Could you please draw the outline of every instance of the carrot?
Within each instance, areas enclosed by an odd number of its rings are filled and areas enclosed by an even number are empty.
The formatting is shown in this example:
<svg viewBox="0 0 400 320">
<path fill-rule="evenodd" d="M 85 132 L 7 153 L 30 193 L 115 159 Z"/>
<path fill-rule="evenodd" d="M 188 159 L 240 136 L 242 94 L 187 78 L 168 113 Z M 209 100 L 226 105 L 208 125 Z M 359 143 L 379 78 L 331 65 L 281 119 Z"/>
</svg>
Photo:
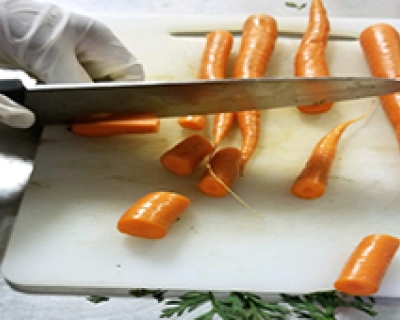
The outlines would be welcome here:
<svg viewBox="0 0 400 320">
<path fill-rule="evenodd" d="M 149 115 L 143 116 L 127 116 L 113 115 L 115 116 L 100 117 L 94 121 L 86 123 L 77 123 L 70 125 L 69 130 L 73 133 L 77 135 L 89 137 L 100 137 L 125 134 L 146 133 L 157 133 L 159 130 L 160 120 L 157 118 Z"/>
<path fill-rule="evenodd" d="M 179 117 L 178 120 L 178 124 L 182 127 L 187 129 L 196 130 L 201 130 L 205 127 L 207 122 L 206 117 L 207 116 L 199 115 L 189 115 L 187 116 Z"/>
<path fill-rule="evenodd" d="M 372 75 L 376 77 L 395 78 L 400 78 L 400 42 L 399 35 L 396 29 L 387 24 L 376 24 L 368 27 L 360 34 L 360 42 Z M 381 103 L 388 120 L 394 130 L 399 146 L 400 144 L 400 93 L 395 93 L 393 94 L 385 95 L 380 97 Z"/>
<path fill-rule="evenodd" d="M 243 28 L 242 40 L 237 58 L 234 65 L 233 74 L 234 78 L 254 78 L 263 76 L 270 58 L 274 49 L 278 33 L 276 20 L 270 16 L 263 14 L 256 14 L 248 17 L 245 22 Z M 240 174 L 243 174 L 244 167 L 253 153 L 258 143 L 260 132 L 260 119 L 259 121 L 260 112 L 251 110 L 236 113 L 237 119 L 242 136 L 241 158 L 240 169 Z"/>
<path fill-rule="evenodd" d="M 160 158 L 161 164 L 168 170 L 175 174 L 183 176 L 187 176 L 191 174 L 201 162 L 205 157 L 213 152 L 213 148 L 211 144 L 207 139 L 202 136 L 198 134 L 193 134 L 180 142 L 164 153 Z"/>
<path fill-rule="evenodd" d="M 319 141 L 314 148 L 309 159 L 304 168 L 294 182 L 291 188 L 291 193 L 299 198 L 310 199 L 314 199 L 322 196 L 325 192 L 329 175 L 336 153 L 337 146 L 340 138 L 347 127 L 351 124 L 366 116 L 365 114 L 359 117 L 352 119 L 338 125 L 334 128 L 321 139 Z"/>
<path fill-rule="evenodd" d="M 201 79 L 222 79 L 225 75 L 225 70 L 228 60 L 229 54 L 231 50 L 233 42 L 233 37 L 230 32 L 223 30 L 217 30 L 208 34 L 206 38 L 206 44 L 202 56 L 200 64 L 199 77 Z M 206 124 L 206 116 L 188 116 L 186 117 L 179 117 L 178 122 L 182 127 L 190 129 L 199 130 L 204 128 Z"/>
<path fill-rule="evenodd" d="M 334 286 L 338 291 L 351 295 L 361 296 L 374 294 L 379 290 L 381 282 L 398 248 L 400 243 L 399 239 L 389 235 L 381 234 L 374 234 L 366 237 L 359 243 L 345 264 L 337 280 L 335 281 Z"/>
<path fill-rule="evenodd" d="M 238 173 L 241 153 L 239 149 L 232 147 L 227 147 L 219 150 L 212 157 L 207 168 L 197 183 L 198 190 L 207 195 L 214 197 L 222 197 L 226 196 Z"/>
<path fill-rule="evenodd" d="M 325 53 L 329 36 L 330 26 L 326 11 L 323 4 L 322 0 L 312 0 L 310 9 L 308 26 L 306 31 L 304 34 L 295 57 L 295 76 L 304 77 L 322 77 L 329 76 L 328 66 L 325 57 Z M 324 113 L 331 109 L 333 103 L 324 103 L 324 104 L 309 106 L 299 106 L 298 108 L 301 112 L 311 114 Z"/>
<path fill-rule="evenodd" d="M 177 219 L 181 215 L 182 211 L 188 207 L 190 203 L 189 199 L 179 194 L 171 192 L 159 191 L 145 195 L 134 204 L 122 215 L 117 224 L 117 229 L 122 233 L 143 238 L 154 239 L 159 239 L 165 237 L 171 226 Z"/>
</svg>

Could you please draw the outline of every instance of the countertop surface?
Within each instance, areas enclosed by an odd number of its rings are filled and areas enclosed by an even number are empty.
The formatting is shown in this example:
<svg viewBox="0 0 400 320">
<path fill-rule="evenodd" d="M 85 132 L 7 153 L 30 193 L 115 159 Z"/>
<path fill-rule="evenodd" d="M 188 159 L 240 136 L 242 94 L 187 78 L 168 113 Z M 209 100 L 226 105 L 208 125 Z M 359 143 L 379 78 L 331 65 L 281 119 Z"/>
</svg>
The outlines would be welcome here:
<svg viewBox="0 0 400 320">
<path fill-rule="evenodd" d="M 0 283 L 0 311 L 2 319 L 124 319 L 158 319 L 160 312 L 160 306 L 154 299 L 126 297 L 110 297 L 109 301 L 98 304 L 92 304 L 86 300 L 86 296 L 80 295 L 32 294 L 25 293 L 14 290 L 1 278 Z M 86 13 L 101 14 L 107 13 L 176 15 L 183 14 L 251 14 L 257 12 L 264 12 L 277 16 L 307 16 L 309 10 L 299 10 L 286 6 L 284 0 L 234 0 L 230 1 L 208 0 L 179 1 L 175 0 L 141 0 L 122 1 L 90 0 L 83 1 L 75 0 L 56 0 L 52 2 L 74 11 Z M 32 171 L 34 155 L 40 136 L 41 128 L 33 128 L 25 131 L 13 129 L 0 125 L 0 257 L 2 257 L 8 241 L 24 188 Z M 335 0 L 325 0 L 324 3 L 331 17 L 345 17 L 398 18 L 400 14 L 400 1 L 387 0 L 383 1 L 365 0 L 339 1 Z M 400 319 L 400 302 L 392 301 L 384 301 L 376 306 L 379 314 L 375 319 Z M 367 317 L 354 312 L 340 315 L 340 319 L 367 319 Z M 184 319 L 192 319 L 194 315 L 180 317 Z M 295 1 L 301 4 L 307 1 Z"/>
</svg>

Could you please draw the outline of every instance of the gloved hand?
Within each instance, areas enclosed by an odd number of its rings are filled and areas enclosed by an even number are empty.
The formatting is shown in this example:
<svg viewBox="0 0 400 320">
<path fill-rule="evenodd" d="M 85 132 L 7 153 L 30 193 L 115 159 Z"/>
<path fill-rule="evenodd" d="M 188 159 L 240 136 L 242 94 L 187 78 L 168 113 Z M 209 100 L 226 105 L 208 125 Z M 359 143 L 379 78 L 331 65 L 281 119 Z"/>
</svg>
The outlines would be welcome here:
<svg viewBox="0 0 400 320">
<path fill-rule="evenodd" d="M 67 11 L 53 4 L 24 0 L 0 0 L 0 68 L 19 69 L 24 71 L 38 80 L 46 83 L 87 82 L 95 80 L 142 80 L 144 76 L 143 67 L 138 61 L 122 44 L 105 25 L 91 18 Z M 34 116 L 30 111 L 14 102 L 3 95 L 0 95 L 0 122 L 15 127 L 27 128 L 34 123 Z"/>
</svg>

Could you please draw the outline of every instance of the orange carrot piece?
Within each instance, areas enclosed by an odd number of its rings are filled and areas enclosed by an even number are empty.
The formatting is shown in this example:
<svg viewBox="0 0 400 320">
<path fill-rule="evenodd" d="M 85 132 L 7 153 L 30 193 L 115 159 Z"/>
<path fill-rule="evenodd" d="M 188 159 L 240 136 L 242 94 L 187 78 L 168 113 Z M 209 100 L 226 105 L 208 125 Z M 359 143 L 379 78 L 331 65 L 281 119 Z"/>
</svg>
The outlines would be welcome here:
<svg viewBox="0 0 400 320">
<path fill-rule="evenodd" d="M 347 127 L 351 124 L 363 118 L 366 114 L 361 116 L 347 121 L 338 125 L 334 128 L 321 139 L 319 141 L 314 148 L 309 159 L 304 168 L 294 182 L 291 188 L 292 194 L 300 198 L 307 199 L 315 199 L 324 195 L 327 184 L 330 170 L 336 155 L 336 151 L 340 138 Z"/>
<path fill-rule="evenodd" d="M 375 24 L 364 29 L 360 36 L 360 43 L 373 76 L 377 77 L 392 78 L 400 78 L 400 43 L 399 34 L 395 28 L 387 24 Z M 381 103 L 388 120 L 394 130 L 399 145 L 400 147 L 400 93 L 395 93 L 393 94 L 385 95 L 380 97 Z"/>
<path fill-rule="evenodd" d="M 275 46 L 276 41 L 278 34 L 276 20 L 270 16 L 263 14 L 256 14 L 248 17 L 244 23 L 242 39 L 238 55 L 235 62 L 233 74 L 234 78 L 255 78 L 263 76 Z M 243 174 L 244 167 L 253 153 L 258 143 L 260 132 L 260 111 L 250 111 L 236 112 L 237 119 L 242 136 L 242 146 L 241 148 L 242 156 L 240 168 L 240 174 Z"/>
<path fill-rule="evenodd" d="M 188 198 L 176 193 L 170 192 L 160 191 L 148 194 L 141 198 L 122 215 L 117 224 L 117 229 L 122 233 L 138 237 L 150 239 L 159 239 L 165 237 L 172 225 L 186 208 L 190 205 L 190 201 Z"/>
<path fill-rule="evenodd" d="M 351 255 L 344 266 L 338 278 L 334 284 L 335 289 L 346 294 L 361 296 L 374 294 L 379 290 L 381 282 L 398 248 L 400 243 L 399 239 L 389 235 L 381 234 L 374 234 L 366 237 L 360 242 Z"/>
<path fill-rule="evenodd" d="M 205 171 L 197 183 L 198 190 L 207 195 L 214 197 L 224 197 L 229 192 L 227 188 L 230 188 L 238 174 L 241 154 L 239 149 L 232 147 L 227 147 L 219 150 L 214 154 L 209 163 L 209 167 Z"/>
<path fill-rule="evenodd" d="M 181 176 L 186 176 L 190 175 L 203 160 L 206 156 L 212 153 L 214 149 L 211 144 L 207 139 L 202 136 L 198 134 L 194 134 L 186 138 L 164 153 L 160 158 L 161 163 L 165 168 L 171 172 Z"/>
<path fill-rule="evenodd" d="M 187 116 L 179 117 L 178 120 L 178 124 L 182 127 L 187 129 L 196 130 L 201 130 L 205 127 L 207 122 L 206 117 L 207 116 L 199 115 L 189 115 Z"/>
<path fill-rule="evenodd" d="M 322 0 L 312 0 L 310 9 L 308 27 L 302 39 L 295 57 L 295 76 L 304 77 L 322 77 L 329 76 L 329 71 L 325 56 L 330 30 L 330 23 L 324 6 Z M 331 109 L 333 103 L 323 103 L 323 104 L 312 106 L 299 106 L 298 108 L 301 112 L 311 114 L 318 114 L 326 112 Z"/>
<path fill-rule="evenodd" d="M 70 125 L 69 130 L 76 135 L 91 137 L 102 137 L 115 135 L 130 134 L 156 133 L 159 131 L 160 121 L 157 117 L 147 115 L 145 116 L 117 116 L 110 116 L 106 118 L 101 118 L 95 121 L 86 123 L 77 123 Z"/>
<path fill-rule="evenodd" d="M 217 30 L 208 34 L 206 38 L 206 44 L 202 56 L 200 64 L 199 79 L 222 79 L 225 75 L 225 70 L 233 42 L 233 37 L 230 32 L 223 30 Z M 178 122 L 182 127 L 190 129 L 199 130 L 203 129 L 206 125 L 206 116 L 187 116 L 178 118 Z"/>
<path fill-rule="evenodd" d="M 235 113 L 217 113 L 214 118 L 213 137 L 213 144 L 215 148 L 219 145 L 223 138 L 226 136 L 230 129 L 233 125 L 235 118 Z"/>
</svg>

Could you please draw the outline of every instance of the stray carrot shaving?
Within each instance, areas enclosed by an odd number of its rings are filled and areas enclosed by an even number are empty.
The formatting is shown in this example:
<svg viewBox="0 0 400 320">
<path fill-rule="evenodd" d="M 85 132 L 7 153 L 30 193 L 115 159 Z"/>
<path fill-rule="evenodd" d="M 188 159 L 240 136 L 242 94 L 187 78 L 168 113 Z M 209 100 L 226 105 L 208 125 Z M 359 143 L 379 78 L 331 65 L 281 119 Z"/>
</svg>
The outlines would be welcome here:
<svg viewBox="0 0 400 320">
<path fill-rule="evenodd" d="M 206 166 L 210 173 L 212 177 L 220 183 L 235 199 L 250 211 L 259 216 L 262 217 L 262 215 L 257 211 L 248 203 L 243 199 L 228 186 L 216 175 L 211 166 L 208 162 Z"/>
</svg>

